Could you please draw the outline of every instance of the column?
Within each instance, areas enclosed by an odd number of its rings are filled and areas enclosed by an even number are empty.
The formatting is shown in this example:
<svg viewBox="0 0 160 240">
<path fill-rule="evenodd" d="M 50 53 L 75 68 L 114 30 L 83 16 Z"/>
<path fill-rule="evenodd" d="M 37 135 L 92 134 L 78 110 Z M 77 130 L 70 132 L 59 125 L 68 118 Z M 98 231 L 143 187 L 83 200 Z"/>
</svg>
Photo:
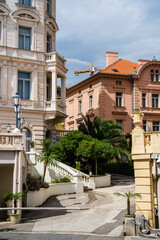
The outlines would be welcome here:
<svg viewBox="0 0 160 240">
<path fill-rule="evenodd" d="M 52 71 L 52 79 L 51 94 L 52 98 L 51 99 L 51 104 L 52 110 L 56 110 L 57 95 L 57 75 L 56 71 Z"/>
<path fill-rule="evenodd" d="M 21 160 L 22 156 L 22 152 L 19 152 L 18 157 L 18 193 L 21 192 L 22 192 L 22 161 Z M 18 207 L 21 207 L 21 204 L 22 200 L 19 200 L 18 203 Z M 19 213 L 21 213 L 20 209 L 18 212 Z"/>
<path fill-rule="evenodd" d="M 65 105 L 66 101 L 66 78 L 64 77 L 62 78 L 61 79 L 61 100 L 63 105 Z"/>
</svg>

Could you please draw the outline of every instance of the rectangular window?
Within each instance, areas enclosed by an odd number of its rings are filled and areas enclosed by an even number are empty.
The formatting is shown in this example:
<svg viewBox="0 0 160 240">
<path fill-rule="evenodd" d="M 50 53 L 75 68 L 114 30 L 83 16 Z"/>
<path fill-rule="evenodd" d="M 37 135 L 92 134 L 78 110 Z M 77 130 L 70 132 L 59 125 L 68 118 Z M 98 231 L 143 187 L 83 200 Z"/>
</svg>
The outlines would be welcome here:
<svg viewBox="0 0 160 240">
<path fill-rule="evenodd" d="M 23 99 L 30 99 L 30 93 L 31 77 L 31 73 L 25 72 L 18 72 L 18 92 L 22 100 Z"/>
<path fill-rule="evenodd" d="M 22 4 L 30 6 L 32 5 L 32 0 L 19 0 L 19 3 Z"/>
<path fill-rule="evenodd" d="M 51 101 L 51 78 L 47 77 L 47 101 Z"/>
<path fill-rule="evenodd" d="M 147 130 L 147 121 L 143 121 L 143 128 L 146 133 Z"/>
<path fill-rule="evenodd" d="M 48 34 L 47 35 L 47 53 L 53 52 L 52 51 L 52 36 Z"/>
<path fill-rule="evenodd" d="M 153 131 L 159 131 L 160 129 L 159 127 L 160 125 L 158 121 L 154 121 L 153 124 Z"/>
<path fill-rule="evenodd" d="M 47 0 L 47 12 L 51 14 L 52 14 L 52 0 Z"/>
<path fill-rule="evenodd" d="M 122 93 L 116 93 L 116 105 L 117 107 L 121 107 L 122 105 Z"/>
<path fill-rule="evenodd" d="M 156 70 L 156 82 L 160 81 L 159 80 L 159 70 Z"/>
<path fill-rule="evenodd" d="M 27 50 L 31 50 L 31 28 L 19 27 L 19 48 L 22 49 Z"/>
<path fill-rule="evenodd" d="M 122 85 L 122 81 L 116 81 L 116 85 Z"/>
<path fill-rule="evenodd" d="M 146 107 L 146 93 L 142 93 L 142 107 Z"/>
<path fill-rule="evenodd" d="M 154 81 L 154 70 L 152 68 L 150 72 L 151 77 L 151 81 Z"/>
<path fill-rule="evenodd" d="M 83 112 L 82 111 L 82 101 L 80 99 L 79 104 L 79 113 Z"/>
<path fill-rule="evenodd" d="M 157 94 L 152 94 L 152 107 L 154 108 L 158 108 L 159 106 L 159 95 Z"/>
<path fill-rule="evenodd" d="M 91 110 L 93 107 L 93 97 L 91 95 L 89 98 L 89 106 Z"/>
</svg>

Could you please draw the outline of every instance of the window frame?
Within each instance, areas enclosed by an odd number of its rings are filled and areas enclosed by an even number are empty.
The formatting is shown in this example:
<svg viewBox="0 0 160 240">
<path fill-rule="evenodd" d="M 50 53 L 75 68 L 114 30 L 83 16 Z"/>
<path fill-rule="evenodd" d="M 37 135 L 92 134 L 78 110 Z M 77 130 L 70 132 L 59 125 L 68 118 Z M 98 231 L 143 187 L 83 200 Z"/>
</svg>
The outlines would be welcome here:
<svg viewBox="0 0 160 240">
<path fill-rule="evenodd" d="M 147 121 L 145 120 L 143 120 L 143 128 L 146 133 L 147 131 Z"/>
<path fill-rule="evenodd" d="M 152 94 L 152 108 L 159 108 L 159 94 Z M 156 97 L 156 95 L 157 95 L 157 96 Z"/>
<path fill-rule="evenodd" d="M 121 92 L 116 92 L 116 107 L 122 107 L 123 105 L 123 93 Z M 117 95 L 120 94 L 120 96 Z"/>
<path fill-rule="evenodd" d="M 53 39 L 52 35 L 47 32 L 46 41 L 46 51 L 47 53 L 51 53 L 53 48 L 52 47 L 52 39 Z M 48 36 L 50 38 L 48 42 Z M 48 47 L 49 45 L 49 49 Z"/>
<path fill-rule="evenodd" d="M 159 82 L 159 70 L 157 70 L 155 71 L 156 77 L 156 82 Z"/>
<path fill-rule="evenodd" d="M 79 100 L 78 103 L 78 107 L 79 113 L 82 113 L 82 100 Z"/>
<path fill-rule="evenodd" d="M 18 71 L 18 92 L 21 98 L 21 99 L 26 100 L 30 100 L 31 94 L 31 72 Z M 25 96 L 27 95 L 25 90 L 26 88 L 26 82 L 29 82 L 29 92 L 28 90 L 29 94 L 29 97 Z M 19 76 L 20 73 L 24 73 L 29 74 L 30 78 L 26 78 L 20 77 Z M 19 90 L 20 86 L 20 81 L 22 81 L 22 96 Z"/>
<path fill-rule="evenodd" d="M 158 121 L 153 121 L 153 129 L 154 133 L 155 131 L 160 131 L 160 122 Z M 154 129 L 157 128 L 156 130 Z M 158 129 L 159 130 L 157 130 L 157 129 Z"/>
<path fill-rule="evenodd" d="M 32 0 L 19 0 L 18 3 L 24 5 L 28 6 L 32 6 Z M 26 1 L 29 1 L 29 4 L 26 3 Z"/>
<path fill-rule="evenodd" d="M 93 96 L 91 94 L 89 97 L 89 108 L 92 109 L 93 107 Z"/>
<path fill-rule="evenodd" d="M 154 70 L 152 68 L 150 71 L 150 78 L 151 82 L 154 82 Z"/>
<path fill-rule="evenodd" d="M 146 104 L 146 93 L 142 93 L 142 106 L 144 109 L 147 105 Z"/>
<path fill-rule="evenodd" d="M 23 26 L 19 25 L 18 34 L 18 47 L 19 49 L 31 51 L 32 45 L 32 28 L 30 27 Z M 30 30 L 30 34 L 20 33 L 20 29 L 26 29 Z M 23 41 L 24 47 L 25 48 L 20 47 L 20 36 L 24 37 Z M 25 44 L 26 42 L 26 38 L 29 37 L 29 49 L 27 49 Z"/>
<path fill-rule="evenodd" d="M 52 0 L 47 0 L 47 12 L 52 15 Z"/>
<path fill-rule="evenodd" d="M 26 136 L 25 134 L 26 138 L 26 142 L 25 140 L 26 144 L 26 152 L 30 152 L 31 147 L 30 146 L 28 143 L 30 143 L 28 142 L 32 140 L 32 134 L 30 130 L 26 128 L 24 129 L 28 130 L 26 132 Z M 31 134 L 29 135 L 31 136 L 27 136 L 27 133 Z"/>
<path fill-rule="evenodd" d="M 52 85 L 51 78 L 49 77 L 47 77 L 46 82 L 46 101 L 51 101 L 52 96 L 51 95 L 51 83 Z"/>
</svg>

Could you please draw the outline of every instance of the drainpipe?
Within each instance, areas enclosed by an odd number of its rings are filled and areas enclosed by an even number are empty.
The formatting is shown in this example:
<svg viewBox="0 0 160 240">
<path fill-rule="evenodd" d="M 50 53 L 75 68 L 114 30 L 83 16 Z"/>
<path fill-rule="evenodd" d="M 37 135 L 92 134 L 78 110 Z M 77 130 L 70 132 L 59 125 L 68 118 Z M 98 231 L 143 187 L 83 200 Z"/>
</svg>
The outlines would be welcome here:
<svg viewBox="0 0 160 240">
<path fill-rule="evenodd" d="M 134 82 L 134 78 L 133 80 L 132 75 L 131 73 L 128 77 L 129 80 L 131 84 L 131 94 L 132 108 L 132 115 L 133 113 L 133 94 Z M 134 128 L 133 119 L 132 120 L 132 130 Z"/>
<path fill-rule="evenodd" d="M 157 196 L 158 210 L 158 217 L 159 229 L 160 227 L 160 154 L 156 163 L 158 165 L 156 166 L 157 170 L 156 169 L 157 173 L 157 178 L 158 176 L 157 181 Z"/>
</svg>

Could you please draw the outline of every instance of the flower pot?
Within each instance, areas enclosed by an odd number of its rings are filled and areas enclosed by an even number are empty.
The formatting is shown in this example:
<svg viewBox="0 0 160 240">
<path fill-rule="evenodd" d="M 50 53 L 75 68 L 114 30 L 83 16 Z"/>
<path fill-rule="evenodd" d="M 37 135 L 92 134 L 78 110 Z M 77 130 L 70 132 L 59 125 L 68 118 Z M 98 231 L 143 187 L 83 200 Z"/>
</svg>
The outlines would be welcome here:
<svg viewBox="0 0 160 240">
<path fill-rule="evenodd" d="M 89 176 L 93 175 L 92 174 L 92 172 L 89 172 Z"/>
<path fill-rule="evenodd" d="M 35 149 L 34 148 L 30 148 L 30 152 L 35 152 Z"/>
<path fill-rule="evenodd" d="M 8 208 L 11 207 L 12 207 L 12 200 L 9 200 L 5 202 L 5 203 Z M 7 214 L 8 216 L 7 221 L 10 221 L 10 215 L 12 212 L 12 210 L 7 210 Z"/>
<path fill-rule="evenodd" d="M 19 213 L 15 213 L 17 214 L 10 214 L 11 225 L 12 224 L 19 224 L 21 219 L 21 214 Z"/>
</svg>

